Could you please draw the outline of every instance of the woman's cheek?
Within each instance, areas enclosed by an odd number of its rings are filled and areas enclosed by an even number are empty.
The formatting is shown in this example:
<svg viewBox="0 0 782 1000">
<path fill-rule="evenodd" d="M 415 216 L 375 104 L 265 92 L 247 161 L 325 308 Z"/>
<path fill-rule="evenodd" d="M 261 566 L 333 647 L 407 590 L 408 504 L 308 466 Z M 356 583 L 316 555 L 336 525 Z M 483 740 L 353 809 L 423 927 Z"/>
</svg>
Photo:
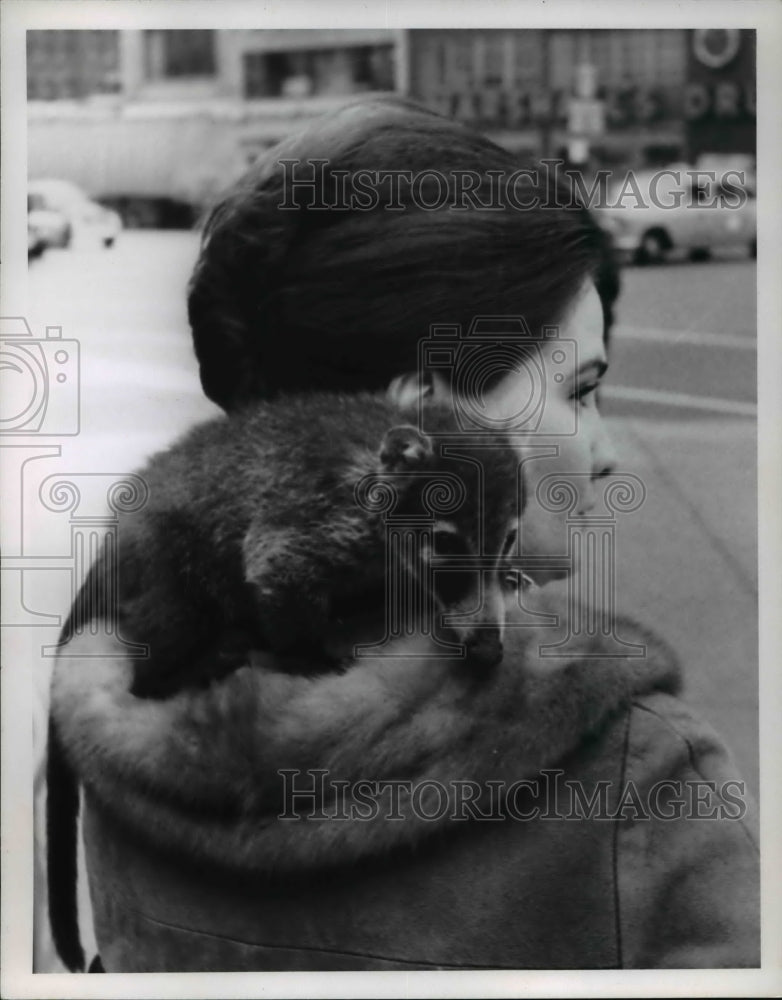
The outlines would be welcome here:
<svg viewBox="0 0 782 1000">
<path fill-rule="evenodd" d="M 568 522 L 588 511 L 593 502 L 590 451 L 586 442 L 576 437 L 563 437 L 556 441 L 557 454 L 525 463 L 526 500 L 523 521 L 523 547 L 526 554 L 562 556 L 567 550 Z M 555 443 L 549 438 L 549 444 Z"/>
<path fill-rule="evenodd" d="M 528 463 L 526 481 L 527 494 L 523 519 L 523 548 L 526 553 L 532 555 L 561 554 L 562 548 L 561 537 L 565 530 L 564 523 L 566 513 L 551 510 L 547 499 L 550 481 L 546 477 L 553 473 L 558 473 L 550 463 L 542 461 Z"/>
</svg>

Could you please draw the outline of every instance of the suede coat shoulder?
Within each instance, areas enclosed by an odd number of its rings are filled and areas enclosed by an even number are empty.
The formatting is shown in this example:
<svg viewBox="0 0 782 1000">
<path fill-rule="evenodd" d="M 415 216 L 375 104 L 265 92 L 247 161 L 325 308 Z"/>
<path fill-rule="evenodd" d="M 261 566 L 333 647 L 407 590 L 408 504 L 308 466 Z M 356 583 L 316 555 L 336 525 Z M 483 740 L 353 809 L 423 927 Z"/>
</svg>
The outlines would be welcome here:
<svg viewBox="0 0 782 1000">
<path fill-rule="evenodd" d="M 552 635 L 535 628 L 510 629 L 503 663 L 480 677 L 462 663 L 429 658 L 417 639 L 401 657 L 368 659 L 342 674 L 305 677 L 280 673 L 264 654 L 213 687 L 154 703 L 129 695 L 131 668 L 113 637 L 77 636 L 61 651 L 52 684 L 52 712 L 68 757 L 85 791 L 84 831 L 96 934 L 104 966 L 109 972 L 455 968 L 745 967 L 759 964 L 758 854 L 752 809 L 729 755 L 716 736 L 678 699 L 679 675 L 672 653 L 646 632 L 625 621 L 621 633 L 645 654 L 621 657 L 603 640 L 584 640 L 563 657 L 542 658 L 537 651 Z"/>
</svg>

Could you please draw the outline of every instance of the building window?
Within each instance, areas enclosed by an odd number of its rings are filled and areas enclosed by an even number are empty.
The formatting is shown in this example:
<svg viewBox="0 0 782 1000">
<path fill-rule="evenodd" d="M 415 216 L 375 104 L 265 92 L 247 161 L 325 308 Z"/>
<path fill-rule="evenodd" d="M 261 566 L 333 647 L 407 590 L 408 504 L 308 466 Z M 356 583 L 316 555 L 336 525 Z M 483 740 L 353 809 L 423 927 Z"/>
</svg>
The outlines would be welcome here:
<svg viewBox="0 0 782 1000">
<path fill-rule="evenodd" d="M 315 54 L 311 52 L 273 52 L 269 53 L 244 53 L 244 95 L 249 98 L 292 96 L 306 96 L 313 91 L 316 75 Z"/>
<path fill-rule="evenodd" d="M 393 68 L 391 46 L 357 46 L 337 49 L 276 52 L 248 52 L 244 54 L 244 94 L 246 98 L 291 97 L 304 97 L 312 95 L 345 94 L 373 90 L 393 90 Z"/>
<path fill-rule="evenodd" d="M 147 30 L 144 34 L 144 47 L 146 75 L 149 80 L 193 77 L 214 76 L 216 72 L 214 30 Z"/>
<path fill-rule="evenodd" d="M 368 46 L 355 48 L 351 50 L 353 65 L 353 82 L 360 88 L 379 91 L 392 90 L 394 86 L 393 71 L 392 51 L 390 46 Z"/>
<path fill-rule="evenodd" d="M 117 93 L 120 88 L 119 61 L 119 38 L 117 30 L 32 30 L 27 32 L 27 87 L 29 100 L 81 99 L 96 94 Z"/>
</svg>

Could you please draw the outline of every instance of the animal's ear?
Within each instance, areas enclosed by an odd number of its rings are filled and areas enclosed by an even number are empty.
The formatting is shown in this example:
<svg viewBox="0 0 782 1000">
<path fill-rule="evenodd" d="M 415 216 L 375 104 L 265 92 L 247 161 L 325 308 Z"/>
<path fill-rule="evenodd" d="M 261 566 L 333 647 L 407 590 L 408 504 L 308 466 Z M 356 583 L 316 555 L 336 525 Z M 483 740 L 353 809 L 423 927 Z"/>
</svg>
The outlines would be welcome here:
<svg viewBox="0 0 782 1000">
<path fill-rule="evenodd" d="M 389 385 L 386 394 L 388 399 L 400 409 L 411 409 L 425 400 L 429 400 L 432 396 L 434 391 L 434 385 L 431 375 L 425 374 L 421 375 L 417 372 L 411 372 L 394 378 Z"/>
<path fill-rule="evenodd" d="M 411 425 L 400 425 L 392 428 L 385 434 L 379 454 L 381 463 L 385 471 L 395 471 L 413 467 L 432 454 L 432 442 L 430 438 Z"/>
</svg>

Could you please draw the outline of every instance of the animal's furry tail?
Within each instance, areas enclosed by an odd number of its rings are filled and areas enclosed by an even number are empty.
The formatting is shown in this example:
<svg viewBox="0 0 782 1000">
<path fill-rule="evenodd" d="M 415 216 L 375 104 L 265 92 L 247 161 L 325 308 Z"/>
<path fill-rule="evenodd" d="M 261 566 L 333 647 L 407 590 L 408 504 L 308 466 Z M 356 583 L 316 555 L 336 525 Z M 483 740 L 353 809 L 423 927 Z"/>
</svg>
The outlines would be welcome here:
<svg viewBox="0 0 782 1000">
<path fill-rule="evenodd" d="M 48 732 L 46 818 L 47 822 L 47 853 L 49 921 L 55 946 L 62 961 L 71 972 L 84 971 L 85 959 L 79 932 L 77 894 L 77 837 L 79 805 L 79 789 L 76 777 L 68 762 L 54 720 L 50 718 Z"/>
<path fill-rule="evenodd" d="M 62 961 L 71 972 L 79 972 L 85 969 L 85 957 L 80 938 L 78 918 L 77 859 L 79 801 L 79 780 L 69 762 L 53 716 L 50 714 L 48 728 L 46 820 L 47 834 L 47 869 L 49 922 L 55 947 Z M 87 578 L 79 591 L 58 639 L 58 646 L 62 648 L 91 621 L 107 615 L 109 608 L 106 602 L 112 591 L 106 580 L 107 566 L 105 542 L 101 554 L 91 568 Z"/>
</svg>

